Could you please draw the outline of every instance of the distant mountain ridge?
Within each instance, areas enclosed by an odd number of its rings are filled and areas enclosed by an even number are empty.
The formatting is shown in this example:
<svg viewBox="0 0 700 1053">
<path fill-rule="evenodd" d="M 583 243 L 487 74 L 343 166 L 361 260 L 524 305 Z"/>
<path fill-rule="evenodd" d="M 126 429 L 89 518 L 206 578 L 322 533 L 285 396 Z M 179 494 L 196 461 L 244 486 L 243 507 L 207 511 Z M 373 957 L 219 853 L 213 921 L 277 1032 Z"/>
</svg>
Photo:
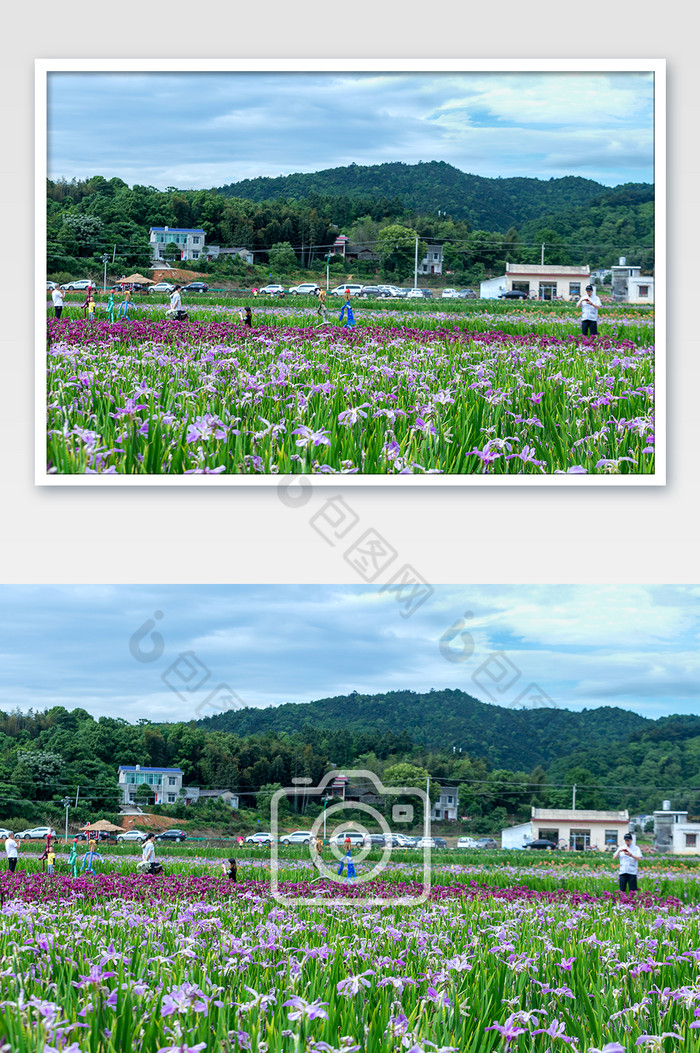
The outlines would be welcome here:
<svg viewBox="0 0 700 1053">
<path fill-rule="evenodd" d="M 367 166 L 353 165 L 309 173 L 296 173 L 286 176 L 248 179 L 218 187 L 217 192 L 225 196 L 244 198 L 257 202 L 280 199 L 301 200 L 339 196 L 397 200 L 406 208 L 425 213 L 446 212 L 456 220 L 466 220 L 472 228 L 494 231 L 507 229 L 543 215 L 586 206 L 595 199 L 614 191 L 593 180 L 572 176 L 542 180 L 530 177 L 489 178 L 466 173 L 443 160 L 411 164 L 396 162 Z"/>
<path fill-rule="evenodd" d="M 266 732 L 292 734 L 305 729 L 384 735 L 387 731 L 408 733 L 413 741 L 430 749 L 461 749 L 470 756 L 482 757 L 495 766 L 517 770 L 548 764 L 577 750 L 610 746 L 626 741 L 630 735 L 654 725 L 653 721 L 620 708 L 604 707 L 578 712 L 552 707 L 517 709 L 487 704 L 458 689 L 443 689 L 420 694 L 408 690 L 366 695 L 356 693 L 305 703 L 287 703 L 263 709 L 249 707 L 236 711 L 230 711 L 196 722 L 205 731 L 224 731 L 243 736 Z"/>
</svg>

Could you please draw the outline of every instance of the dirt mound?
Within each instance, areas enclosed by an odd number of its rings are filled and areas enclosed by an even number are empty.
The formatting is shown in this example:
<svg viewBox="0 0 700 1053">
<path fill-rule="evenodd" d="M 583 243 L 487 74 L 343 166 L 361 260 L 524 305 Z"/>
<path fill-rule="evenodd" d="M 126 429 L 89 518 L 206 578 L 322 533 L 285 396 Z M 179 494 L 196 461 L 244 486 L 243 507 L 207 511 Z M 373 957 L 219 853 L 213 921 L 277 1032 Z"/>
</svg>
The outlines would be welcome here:
<svg viewBox="0 0 700 1053">
<path fill-rule="evenodd" d="M 173 280 L 184 283 L 201 278 L 206 279 L 208 275 L 198 272 L 175 268 L 169 269 L 160 269 L 152 272 L 152 276 L 155 281 L 165 280 L 169 281 Z"/>
<path fill-rule="evenodd" d="M 154 831 L 154 832 L 161 831 L 175 825 L 173 820 L 164 816 L 148 814 L 136 815 L 120 816 L 120 824 L 127 830 L 145 827 Z"/>
</svg>

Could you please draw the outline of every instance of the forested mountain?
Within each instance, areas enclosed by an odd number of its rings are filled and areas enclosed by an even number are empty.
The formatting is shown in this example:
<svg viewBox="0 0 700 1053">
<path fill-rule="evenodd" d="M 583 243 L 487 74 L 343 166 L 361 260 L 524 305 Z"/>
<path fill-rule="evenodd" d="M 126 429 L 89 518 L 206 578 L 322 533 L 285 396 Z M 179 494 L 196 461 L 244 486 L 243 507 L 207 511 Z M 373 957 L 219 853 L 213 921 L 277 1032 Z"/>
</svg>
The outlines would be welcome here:
<svg viewBox="0 0 700 1053">
<path fill-rule="evenodd" d="M 335 732 L 330 744 L 331 751 L 344 753 L 343 736 L 360 735 L 368 739 L 400 731 L 425 750 L 444 750 L 461 749 L 465 754 L 482 758 L 495 767 L 516 770 L 526 756 L 530 767 L 549 764 L 586 744 L 590 747 L 619 743 L 650 722 L 633 712 L 610 707 L 578 712 L 549 707 L 517 709 L 486 704 L 460 690 L 444 689 L 421 694 L 410 691 L 397 691 L 381 694 L 364 695 L 356 693 L 300 704 L 289 703 L 262 709 L 250 708 L 222 713 L 199 722 L 204 730 L 230 731 L 242 736 L 263 733 L 282 735 L 308 731 L 328 740 L 326 733 Z"/>
<path fill-rule="evenodd" d="M 546 213 L 582 206 L 607 189 L 595 181 L 573 176 L 547 180 L 523 177 L 491 178 L 468 174 L 445 162 L 431 161 L 411 165 L 399 162 L 368 166 L 353 165 L 311 173 L 300 173 L 274 178 L 267 177 L 245 180 L 217 188 L 220 194 L 258 202 L 282 199 L 297 201 L 329 197 L 385 199 L 399 202 L 403 210 L 435 215 L 441 212 L 468 223 L 471 228 L 491 231 L 504 230 Z"/>
</svg>

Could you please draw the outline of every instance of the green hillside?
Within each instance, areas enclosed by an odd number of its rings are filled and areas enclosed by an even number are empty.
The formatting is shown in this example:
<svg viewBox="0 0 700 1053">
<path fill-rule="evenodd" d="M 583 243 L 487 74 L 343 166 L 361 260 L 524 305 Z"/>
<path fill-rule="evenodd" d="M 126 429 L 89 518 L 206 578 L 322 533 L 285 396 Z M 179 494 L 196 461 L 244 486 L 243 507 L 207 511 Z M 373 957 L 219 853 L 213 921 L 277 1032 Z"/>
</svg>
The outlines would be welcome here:
<svg viewBox="0 0 700 1053">
<path fill-rule="evenodd" d="M 256 202 L 284 199 L 298 201 L 313 197 L 383 198 L 396 200 L 408 211 L 434 214 L 445 211 L 456 220 L 465 220 L 472 229 L 503 230 L 544 214 L 584 206 L 593 198 L 605 192 L 606 188 L 595 181 L 573 176 L 547 180 L 523 177 L 489 178 L 468 174 L 445 162 L 431 161 L 412 165 L 398 162 L 369 166 L 352 165 L 313 173 L 299 173 L 275 178 L 267 177 L 245 180 L 220 187 L 217 192 L 225 196 L 242 198 Z"/>
<path fill-rule="evenodd" d="M 513 709 L 486 704 L 460 690 L 447 689 L 421 694 L 405 690 L 367 696 L 355 693 L 301 704 L 285 704 L 263 709 L 247 708 L 236 712 L 230 711 L 199 722 L 203 730 L 232 732 L 240 736 L 267 733 L 278 735 L 312 732 L 323 739 L 325 732 L 341 731 L 347 735 L 379 738 L 388 732 L 405 734 L 416 744 L 427 750 L 461 749 L 470 756 L 482 758 L 495 767 L 516 770 L 526 764 L 528 771 L 538 765 L 546 767 L 558 758 L 579 750 L 583 742 L 589 747 L 603 747 L 620 742 L 651 723 L 637 714 L 611 707 L 576 712 L 555 708 Z"/>
</svg>

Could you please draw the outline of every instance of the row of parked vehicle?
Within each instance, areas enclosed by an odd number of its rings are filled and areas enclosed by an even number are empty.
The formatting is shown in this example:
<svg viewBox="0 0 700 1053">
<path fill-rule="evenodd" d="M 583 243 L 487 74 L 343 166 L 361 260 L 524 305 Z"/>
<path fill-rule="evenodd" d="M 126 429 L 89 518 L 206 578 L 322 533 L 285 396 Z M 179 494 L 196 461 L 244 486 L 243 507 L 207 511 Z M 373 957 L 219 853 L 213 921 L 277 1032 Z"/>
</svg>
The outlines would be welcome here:
<svg viewBox="0 0 700 1053">
<path fill-rule="evenodd" d="M 143 293 L 155 292 L 160 293 L 170 293 L 174 291 L 175 284 L 167 282 L 160 282 L 153 285 L 145 285 L 137 283 L 128 283 L 127 286 L 133 291 Z M 60 289 L 64 291 L 86 291 L 91 288 L 96 291 L 96 283 L 90 279 L 80 279 L 60 285 Z M 199 281 L 193 281 L 181 287 L 181 292 L 207 292 L 209 287 L 207 283 Z M 50 292 L 59 287 L 57 282 L 46 280 L 46 291 Z M 123 283 L 112 286 L 109 291 L 116 293 L 121 293 L 125 287 Z"/>
<path fill-rule="evenodd" d="M 5 828 L 0 828 L 0 839 L 3 840 L 8 837 L 14 835 L 15 839 L 23 841 L 28 840 L 45 840 L 49 833 L 53 839 L 58 837 L 56 830 L 48 826 L 40 826 L 21 831 L 15 832 Z M 141 842 L 145 840 L 146 834 L 136 830 L 132 830 L 117 834 L 104 831 L 90 831 L 90 839 L 105 842 L 121 843 L 126 842 Z M 172 841 L 178 843 L 185 841 L 188 837 L 184 831 L 175 829 L 160 832 L 156 836 L 156 841 Z M 88 833 L 82 831 L 76 834 L 69 834 L 69 840 L 76 839 L 80 841 L 88 840 Z"/>
<path fill-rule="evenodd" d="M 381 833 L 367 835 L 355 830 L 337 832 L 329 838 L 329 843 L 341 846 L 348 842 L 353 847 L 386 847 L 389 836 Z M 399 833 L 391 833 L 391 848 L 420 849 L 428 847 L 432 849 L 447 849 L 447 841 L 441 837 L 427 837 L 411 836 Z M 283 845 L 309 845 L 315 836 L 310 830 L 298 830 L 280 835 L 279 843 Z M 455 846 L 459 849 L 467 848 L 486 849 L 498 848 L 498 844 L 493 838 L 485 837 L 474 839 L 470 837 L 461 837 Z M 269 832 L 257 832 L 245 838 L 246 843 L 259 845 L 272 844 L 274 840 L 273 834 Z"/>
<path fill-rule="evenodd" d="M 345 295 L 348 290 L 351 297 L 370 298 L 424 298 L 433 299 L 435 294 L 433 290 L 425 288 L 405 288 L 392 285 L 363 285 L 359 283 L 348 282 L 337 286 L 329 291 L 329 295 L 341 297 Z M 258 290 L 260 294 L 279 296 L 290 295 L 294 296 L 303 295 L 315 296 L 320 287 L 316 282 L 307 282 L 287 288 L 277 283 L 271 283 Z M 478 294 L 472 289 L 444 289 L 441 294 L 441 298 L 467 299 L 472 298 L 478 298 Z"/>
</svg>

